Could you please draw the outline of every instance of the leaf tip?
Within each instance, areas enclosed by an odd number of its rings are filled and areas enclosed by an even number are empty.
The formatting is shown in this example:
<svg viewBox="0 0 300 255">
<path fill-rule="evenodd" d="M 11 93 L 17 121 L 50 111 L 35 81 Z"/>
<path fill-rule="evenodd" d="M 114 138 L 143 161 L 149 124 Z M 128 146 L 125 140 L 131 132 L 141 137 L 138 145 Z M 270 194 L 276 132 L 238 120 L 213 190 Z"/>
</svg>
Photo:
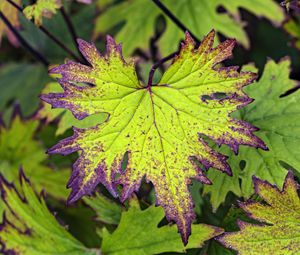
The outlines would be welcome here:
<svg viewBox="0 0 300 255">
<path fill-rule="evenodd" d="M 30 180 L 26 177 L 24 170 L 22 166 L 20 166 L 19 169 L 19 181 L 22 186 L 24 182 L 30 184 Z"/>
<path fill-rule="evenodd" d="M 185 39 L 183 43 L 182 44 L 182 48 L 187 48 L 189 49 L 190 47 L 193 48 L 195 47 L 195 42 L 193 38 L 187 30 L 185 33 Z"/>
</svg>

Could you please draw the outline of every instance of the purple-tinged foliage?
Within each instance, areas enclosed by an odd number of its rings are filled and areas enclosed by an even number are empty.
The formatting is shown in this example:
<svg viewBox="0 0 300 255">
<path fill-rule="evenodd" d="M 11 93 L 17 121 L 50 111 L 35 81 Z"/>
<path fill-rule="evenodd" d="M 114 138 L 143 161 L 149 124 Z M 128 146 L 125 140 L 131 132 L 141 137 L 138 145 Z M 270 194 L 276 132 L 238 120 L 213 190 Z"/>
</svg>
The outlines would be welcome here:
<svg viewBox="0 0 300 255">
<path fill-rule="evenodd" d="M 249 223 L 239 220 L 237 223 L 240 229 L 240 232 L 234 232 L 226 233 L 215 239 L 219 241 L 227 247 L 238 251 L 239 255 L 251 254 L 256 255 L 262 254 L 287 255 L 297 254 L 299 252 L 300 244 L 299 231 L 300 233 L 300 200 L 297 192 L 299 185 L 294 179 L 291 170 L 286 177 L 283 189 L 279 190 L 276 186 L 253 176 L 253 181 L 255 188 L 255 193 L 261 197 L 266 204 L 249 200 L 251 201 L 240 203 L 240 207 L 247 213 L 248 217 L 262 224 L 257 224 Z"/>
<path fill-rule="evenodd" d="M 86 248 L 78 241 L 62 226 L 58 222 L 48 209 L 44 200 L 43 195 L 37 196 L 31 186 L 30 182 L 25 176 L 22 170 L 19 171 L 20 190 L 17 190 L 14 185 L 6 181 L 6 179 L 0 174 L 0 188 L 2 200 L 4 203 L 5 212 L 2 223 L 0 226 L 0 235 L 1 253 L 5 254 L 14 255 L 20 254 L 25 255 L 54 254 L 60 254 L 97 255 L 96 249 L 93 251 Z"/>
</svg>

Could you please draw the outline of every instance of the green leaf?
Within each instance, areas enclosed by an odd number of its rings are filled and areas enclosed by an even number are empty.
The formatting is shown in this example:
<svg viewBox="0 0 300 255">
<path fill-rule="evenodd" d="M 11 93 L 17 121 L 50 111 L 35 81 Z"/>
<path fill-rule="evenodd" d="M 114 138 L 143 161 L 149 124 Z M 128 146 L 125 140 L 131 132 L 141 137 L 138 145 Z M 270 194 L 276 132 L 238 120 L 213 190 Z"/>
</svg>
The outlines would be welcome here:
<svg viewBox="0 0 300 255">
<path fill-rule="evenodd" d="M 274 0 L 263 0 L 265 1 L 257 0 L 238 0 L 240 1 L 232 0 L 204 0 L 200 1 L 196 0 L 186 0 L 182 1 L 175 7 L 172 0 L 167 0 L 166 3 L 173 12 L 186 26 L 189 29 L 200 38 L 213 28 L 224 35 L 229 38 L 234 38 L 245 47 L 249 49 L 249 40 L 243 28 L 243 23 L 239 14 L 239 8 L 242 8 L 258 16 L 267 18 L 275 24 L 280 25 L 283 21 L 285 16 L 279 5 Z M 183 34 L 173 22 L 169 19 L 167 19 L 167 26 L 168 28 L 160 41 L 160 48 L 163 53 L 166 54 L 176 50 L 178 46 L 175 44 L 167 45 L 173 42 L 177 42 L 183 38 Z M 221 6 L 224 7 L 228 13 L 220 13 L 216 10 Z"/>
<path fill-rule="evenodd" d="M 162 0 L 162 3 L 166 5 L 175 16 L 193 33 L 200 38 L 207 34 L 213 28 L 227 37 L 236 38 L 244 47 L 249 47 L 249 41 L 243 28 L 244 24 L 241 22 L 241 18 L 239 12 L 240 7 L 258 16 L 266 18 L 279 25 L 284 19 L 284 14 L 282 8 L 272 0 L 250 0 L 229 0 L 225 1 L 221 0 L 183 0 L 179 1 L 169 0 Z M 146 0 L 123 0 L 118 4 L 108 8 L 105 12 L 100 14 L 96 21 L 95 36 L 101 34 L 106 33 L 118 25 L 122 27 L 116 35 L 116 40 L 124 43 L 125 55 L 130 55 L 136 48 L 147 49 L 150 38 L 154 35 L 155 25 L 158 16 L 163 14 L 153 2 Z M 179 41 L 184 38 L 184 34 L 169 18 L 165 17 L 167 27 L 159 42 L 161 51 L 165 55 L 175 51 L 178 47 Z M 228 13 L 220 13 L 216 10 L 221 6 L 224 7 Z"/>
<path fill-rule="evenodd" d="M 63 109 L 51 109 L 50 105 L 43 102 L 42 106 L 35 117 L 38 119 L 45 119 L 47 123 L 51 122 L 58 118 L 59 118 L 58 127 L 56 131 L 56 135 L 60 135 L 64 133 L 68 129 L 74 126 L 81 128 L 86 128 L 94 126 L 97 124 L 104 122 L 107 117 L 107 114 L 101 113 L 92 115 L 88 117 L 81 121 L 76 119 L 72 114 L 72 113 Z M 64 92 L 58 82 L 53 82 L 46 85 L 42 92 L 44 94 L 51 92 Z"/>
<path fill-rule="evenodd" d="M 46 35 L 31 22 L 29 22 L 26 18 L 21 16 L 20 18 L 23 29 L 21 32 L 22 36 L 36 49 L 45 56 L 47 60 L 51 63 L 59 63 L 65 60 L 68 56 L 69 59 L 71 57 L 55 43 Z M 71 20 L 76 30 L 78 37 L 87 39 L 91 38 L 93 27 L 94 27 L 93 22 L 95 15 L 96 11 L 95 4 L 89 5 L 80 5 L 77 11 L 72 11 L 72 13 L 67 13 Z M 65 22 L 60 12 L 59 12 L 54 16 L 50 19 L 52 20 L 46 19 L 43 22 L 43 27 L 44 27 L 63 42 L 64 45 L 70 49 L 75 53 L 77 48 Z M 71 4 L 73 5 L 73 0 Z"/>
<path fill-rule="evenodd" d="M 0 238 L 4 254 L 40 255 L 47 254 L 56 254 L 89 255 L 96 254 L 96 251 L 90 250 L 85 247 L 70 234 L 68 233 L 66 229 L 59 224 L 55 218 L 49 211 L 43 198 L 37 197 L 29 183 L 21 173 L 20 179 L 21 195 L 17 192 L 13 185 L 8 184 L 5 179 L 1 178 L 1 194 L 5 204 L 5 219 L 1 226 L 0 234 Z"/>
<path fill-rule="evenodd" d="M 103 195 L 97 192 L 95 197 L 85 197 L 83 198 L 84 202 L 92 208 L 96 213 L 96 220 L 108 224 L 115 224 L 115 225 L 119 224 L 121 216 L 122 211 L 122 207 L 119 205 L 110 200 Z"/>
<path fill-rule="evenodd" d="M 227 249 L 216 241 L 212 241 L 210 244 L 209 248 L 206 254 L 205 252 L 204 254 L 211 255 L 236 255 L 236 252 L 231 250 Z"/>
<path fill-rule="evenodd" d="M 201 197 L 202 193 L 201 190 L 203 186 L 202 184 L 196 181 L 193 181 L 191 187 L 190 185 L 190 190 L 194 204 L 194 210 L 197 215 L 201 215 L 202 213 L 202 211 L 201 206 L 204 204 L 202 196 Z"/>
<path fill-rule="evenodd" d="M 119 4 L 113 5 L 102 13 L 96 20 L 96 24 L 94 32 L 95 37 L 100 34 L 104 34 L 108 33 L 111 29 L 120 24 L 125 22 L 120 31 L 116 35 L 116 40 L 121 41 L 124 46 L 124 55 L 127 56 L 131 54 L 136 48 L 147 49 L 149 46 L 149 40 L 154 34 L 155 22 L 157 18 L 161 11 L 150 1 L 146 0 L 122 0 Z M 173 45 L 178 46 L 178 41 L 173 43 Z"/>
<path fill-rule="evenodd" d="M 0 4 L 0 10 L 6 17 L 13 27 L 18 28 L 20 27 L 20 24 L 18 16 L 18 10 L 11 4 L 7 1 L 1 1 Z M 1 46 L 1 41 L 4 34 L 6 34 L 9 40 L 14 46 L 18 46 L 19 44 L 18 40 L 15 37 L 11 31 L 7 27 L 5 23 L 4 23 L 1 18 L 0 23 L 0 44 Z M 21 1 L 22 0 L 12 0 L 15 4 L 20 5 Z"/>
<path fill-rule="evenodd" d="M 59 217 L 60 221 L 64 222 L 67 227 L 68 232 L 73 235 L 73 236 L 87 247 L 93 248 L 94 247 L 101 247 L 101 240 L 97 233 L 97 229 L 104 225 L 99 222 L 95 222 L 94 218 L 97 216 L 93 210 L 82 203 L 77 203 L 76 206 L 66 206 L 66 204 L 52 199 L 51 200 L 47 198 L 47 202 L 51 205 L 51 211 L 54 211 Z M 96 255 L 101 255 L 100 253 Z"/>
<path fill-rule="evenodd" d="M 227 247 L 238 251 L 240 255 L 259 255 L 263 254 L 282 255 L 286 255 L 299 254 L 300 240 L 299 234 L 300 232 L 300 200 L 296 189 L 300 187 L 294 180 L 292 172 L 289 172 L 285 180 L 283 190 L 279 190 L 277 187 L 273 186 L 269 183 L 256 178 L 253 178 L 256 193 L 266 202 L 264 203 L 255 202 L 251 201 L 241 204 L 241 208 L 247 213 L 249 217 L 262 223 L 261 225 L 239 221 L 238 224 L 241 230 L 237 232 L 226 233 L 216 239 L 221 242 Z"/>
<path fill-rule="evenodd" d="M 185 247 L 183 245 L 178 234 L 175 226 L 169 226 L 157 227 L 164 216 L 164 213 L 162 209 L 158 207 L 152 206 L 142 211 L 137 203 L 133 202 L 127 212 L 123 212 L 119 226 L 111 235 L 105 228 L 102 234 L 103 236 L 103 240 L 101 249 L 103 253 L 108 255 L 112 254 L 117 255 L 151 255 L 166 252 L 183 252 L 187 249 L 201 247 L 205 241 L 210 239 L 222 233 L 222 229 L 203 224 L 192 224 L 192 234 L 189 240 L 189 244 Z"/>
<path fill-rule="evenodd" d="M 49 80 L 46 68 L 42 66 L 37 64 L 23 63 L 10 63 L 3 65 L 0 69 L 0 87 L 1 91 L 0 96 L 0 111 L 3 112 L 9 104 L 13 101 L 17 101 L 20 105 L 25 116 L 28 116 L 34 113 L 37 109 L 39 104 L 39 100 L 38 96 L 40 93 L 43 87 Z"/>
<path fill-rule="evenodd" d="M 216 171 L 210 170 L 208 176 L 213 181 L 213 185 L 204 187 L 204 193 L 212 193 L 211 200 L 215 210 L 225 199 L 226 194 L 231 190 L 238 196 L 242 196 L 248 199 L 253 193 L 253 185 L 251 181 L 251 176 L 255 175 L 259 178 L 282 187 L 287 171 L 281 162 L 284 162 L 300 172 L 300 156 L 298 148 L 300 143 L 300 107 L 299 103 L 300 97 L 300 90 L 284 97 L 280 97 L 285 92 L 297 86 L 298 82 L 293 80 L 289 79 L 290 71 L 290 60 L 286 58 L 277 63 L 271 60 L 266 64 L 264 72 L 260 80 L 252 85 L 245 88 L 245 92 L 256 101 L 239 111 L 240 118 L 260 128 L 260 130 L 257 134 L 266 144 L 270 151 L 264 151 L 257 149 L 253 149 L 242 146 L 237 157 L 228 151 L 226 155 L 230 155 L 230 161 L 233 172 L 233 178 L 227 178 L 227 176 L 221 175 Z M 243 160 L 245 164 L 243 170 L 239 167 Z M 239 183 L 241 179 L 241 186 Z"/>
<path fill-rule="evenodd" d="M 92 192 L 98 183 L 102 183 L 115 197 L 119 196 L 115 187 L 119 184 L 123 186 L 121 201 L 125 201 L 133 192 L 138 190 L 143 177 L 152 182 L 156 191 L 157 203 L 164 207 L 168 219 L 176 222 L 184 242 L 188 239 L 191 224 L 194 218 L 193 205 L 188 186 L 193 178 L 204 183 L 210 183 L 203 172 L 205 168 L 214 167 L 228 174 L 232 173 L 224 156 L 214 151 L 197 133 L 205 135 L 219 144 L 228 144 L 236 153 L 240 143 L 265 148 L 263 142 L 253 134 L 256 129 L 247 123 L 233 119 L 229 115 L 237 109 L 246 105 L 251 101 L 242 91 L 242 87 L 250 83 L 256 77 L 252 72 L 237 72 L 237 67 L 217 68 L 216 65 L 231 56 L 235 41 L 230 39 L 212 49 L 215 35 L 213 30 L 203 41 L 200 47 L 195 50 L 195 44 L 188 33 L 179 54 L 164 74 L 158 84 L 145 86 L 138 81 L 133 61 L 126 63 L 122 57 L 121 48 L 112 38 L 108 37 L 106 56 L 101 56 L 94 45 L 81 40 L 78 41 L 80 50 L 91 65 L 87 66 L 70 61 L 52 69 L 50 73 L 61 75 L 60 83 L 64 89 L 64 93 L 52 93 L 42 96 L 43 100 L 49 103 L 55 108 L 68 108 L 76 118 L 81 119 L 96 113 L 106 112 L 110 115 L 106 122 L 92 128 L 82 129 L 74 128 L 74 135 L 63 140 L 49 150 L 49 153 L 69 154 L 76 151 L 81 151 L 80 156 L 74 165 L 72 176 L 67 186 L 73 188 L 68 202 L 74 202 L 84 195 Z M 126 171 L 122 172 L 121 167 L 125 153 L 129 155 Z M 217 99 L 216 94 L 221 92 L 227 95 L 222 99 Z M 83 82 L 95 85 L 79 86 L 75 83 Z M 203 169 L 195 163 L 195 159 L 202 163 Z M 211 100 L 204 99 L 204 95 L 209 95 Z M 117 174 L 121 175 L 117 181 Z"/>
<path fill-rule="evenodd" d="M 229 192 L 235 193 L 234 194 L 239 197 L 242 197 L 242 193 L 240 183 L 239 170 L 240 166 L 239 165 L 240 160 L 237 160 L 236 156 L 232 154 L 228 148 L 221 147 L 220 152 L 226 155 L 230 155 L 228 161 L 228 162 L 231 167 L 233 174 L 229 178 L 225 178 L 228 176 L 218 174 L 217 171 L 209 170 L 207 174 L 213 185 L 205 185 L 203 189 L 203 194 L 210 194 L 210 199 L 214 213 L 220 205 L 220 204 L 224 202 Z M 242 145 L 239 150 L 239 155 L 243 149 Z"/>
<path fill-rule="evenodd" d="M 43 189 L 55 198 L 66 199 L 69 193 L 65 187 L 65 183 L 70 173 L 69 169 L 64 169 L 59 171 L 55 171 L 44 165 L 43 162 L 46 158 L 45 150 L 39 141 L 34 140 L 34 136 L 39 123 L 37 121 L 29 120 L 22 120 L 19 115 L 16 115 L 12 121 L 9 128 L 0 127 L 0 173 L 10 182 L 14 182 L 18 188 L 19 169 L 22 168 L 28 177 L 32 180 L 34 188 L 39 192 Z"/>
<path fill-rule="evenodd" d="M 42 24 L 42 17 L 51 18 L 61 6 L 61 0 L 37 0 L 35 4 L 26 7 L 23 11 L 23 12 L 27 19 L 32 20 L 30 19 L 34 19 L 34 21 L 37 26 L 41 26 Z"/>
<path fill-rule="evenodd" d="M 294 38 L 293 40 L 293 44 L 296 48 L 300 50 L 300 19 L 298 18 L 294 20 L 292 19 L 288 20 L 283 26 L 286 31 Z"/>
<path fill-rule="evenodd" d="M 114 0 L 97 0 L 95 1 L 97 6 L 100 10 L 104 9 L 108 6 L 114 3 Z"/>
</svg>

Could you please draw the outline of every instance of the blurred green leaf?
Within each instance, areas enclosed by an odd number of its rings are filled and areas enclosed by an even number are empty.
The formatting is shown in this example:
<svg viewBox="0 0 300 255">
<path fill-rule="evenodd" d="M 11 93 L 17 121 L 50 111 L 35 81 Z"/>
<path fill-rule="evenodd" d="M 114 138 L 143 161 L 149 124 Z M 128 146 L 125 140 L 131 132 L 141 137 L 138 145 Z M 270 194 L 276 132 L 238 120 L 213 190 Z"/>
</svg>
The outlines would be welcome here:
<svg viewBox="0 0 300 255">
<path fill-rule="evenodd" d="M 172 0 L 164 0 L 166 4 L 175 15 L 180 20 L 184 23 L 186 27 L 201 39 L 207 32 L 213 29 L 229 38 L 234 38 L 246 48 L 250 47 L 249 39 L 244 29 L 244 25 L 240 13 L 240 9 L 243 9 L 257 16 L 266 18 L 278 26 L 284 21 L 285 16 L 281 7 L 274 0 L 238 0 L 240 1 L 232 0 L 204 0 L 200 1 L 196 0 L 183 0 L 175 6 Z M 183 32 L 169 19 L 167 19 L 167 28 L 159 43 L 161 51 L 166 55 L 176 50 L 178 46 L 178 42 L 183 38 Z M 222 6 L 226 11 L 221 12 L 217 9 Z"/>
<path fill-rule="evenodd" d="M 300 19 L 298 16 L 298 18 L 294 20 L 292 19 L 288 20 L 283 26 L 286 31 L 294 38 L 293 40 L 293 44 L 296 48 L 300 50 Z"/>
<path fill-rule="evenodd" d="M 69 233 L 70 233 L 87 247 L 93 248 L 94 247 L 100 247 L 101 241 L 99 237 L 96 232 L 96 229 L 103 226 L 94 220 L 96 216 L 95 212 L 90 208 L 86 206 L 80 202 L 75 205 L 71 206 L 67 206 L 65 204 L 53 199 L 49 199 L 48 197 L 47 202 L 51 205 L 51 209 L 59 214 L 59 219 L 66 224 Z"/>
<path fill-rule="evenodd" d="M 70 169 L 62 169 L 59 171 L 54 171 L 42 163 L 47 157 L 45 153 L 45 150 L 40 142 L 33 139 L 39 123 L 37 121 L 29 120 L 22 120 L 19 115 L 16 115 L 8 128 L 0 127 L 0 172 L 9 182 L 13 182 L 19 188 L 18 184 L 19 170 L 21 167 L 31 180 L 35 189 L 39 192 L 43 189 L 53 197 L 65 200 L 69 193 L 65 186 L 66 181 L 70 174 Z"/>
<path fill-rule="evenodd" d="M 97 194 L 93 197 L 84 197 L 82 200 L 96 212 L 96 216 L 95 220 L 109 224 L 115 224 L 115 225 L 119 224 L 121 217 L 122 211 L 122 207 L 114 202 L 110 200 L 103 195 L 99 193 L 95 193 Z"/>
<path fill-rule="evenodd" d="M 1 1 L 0 4 L 0 10 L 6 17 L 13 27 L 18 28 L 20 27 L 20 24 L 18 16 L 18 10 L 11 5 L 8 1 Z M 1 19 L 0 22 L 0 47 L 3 35 L 6 34 L 9 40 L 14 46 L 18 46 L 19 45 L 18 41 L 10 30 L 11 29 L 8 29 L 4 22 Z M 11 0 L 16 4 L 20 4 L 21 0 Z"/>
<path fill-rule="evenodd" d="M 70 58 L 70 56 L 48 37 L 43 33 L 33 24 L 24 17 L 20 17 L 23 29 L 21 34 L 34 48 L 44 55 L 49 62 L 53 64 L 64 61 L 66 58 Z M 96 12 L 95 5 L 91 4 L 92 5 L 81 5 L 78 11 L 69 15 L 75 28 L 78 37 L 83 39 L 90 40 L 93 28 L 93 20 Z M 57 15 L 53 16 L 51 20 L 44 20 L 43 26 L 58 38 L 61 42 L 70 49 L 76 54 L 77 53 L 76 46 L 61 14 L 57 12 Z"/>
<path fill-rule="evenodd" d="M 36 3 L 25 7 L 24 11 L 23 12 L 27 19 L 31 20 L 32 19 L 33 19 L 35 24 L 38 26 L 42 25 L 42 21 L 43 17 L 50 18 L 54 15 L 61 6 L 61 0 L 37 0 Z"/>
<path fill-rule="evenodd" d="M 219 0 L 183 0 L 174 2 L 173 0 L 162 0 L 162 3 L 166 5 L 175 16 L 192 32 L 200 39 L 209 32 L 213 28 L 227 37 L 236 38 L 244 47 L 249 47 L 249 41 L 243 28 L 243 24 L 239 12 L 240 7 L 258 16 L 267 18 L 278 25 L 284 20 L 284 14 L 282 8 L 272 0 L 251 0 L 242 0 L 238 1 L 234 0 L 229 0 L 225 1 Z M 116 40 L 123 43 L 124 47 L 124 55 L 129 55 L 137 48 L 148 49 L 150 37 L 154 35 L 155 25 L 158 16 L 163 14 L 160 10 L 152 1 L 146 0 L 123 0 L 118 4 L 112 6 L 97 17 L 94 35 L 96 36 L 100 34 L 106 33 L 118 25 L 122 26 L 117 33 Z M 166 29 L 159 42 L 161 52 L 165 55 L 175 51 L 178 47 L 179 43 L 184 37 L 184 33 L 168 18 L 166 18 Z M 227 12 L 218 13 L 218 7 L 225 7 Z"/>
<path fill-rule="evenodd" d="M 209 246 L 207 253 L 205 254 L 210 255 L 233 255 L 237 254 L 237 252 L 227 249 L 221 245 L 217 242 L 216 241 L 212 241 L 210 247 Z"/>
<path fill-rule="evenodd" d="M 201 215 L 201 211 L 202 211 L 201 207 L 203 204 L 203 200 L 201 194 L 201 190 L 203 186 L 203 184 L 199 182 L 194 180 L 192 183 L 191 187 L 190 185 L 190 190 L 194 204 L 194 211 L 195 211 L 197 215 Z"/>
<path fill-rule="evenodd" d="M 55 218 L 49 211 L 43 198 L 37 197 L 29 183 L 22 174 L 20 178 L 21 195 L 16 191 L 14 187 L 9 184 L 2 178 L 1 181 L 1 190 L 2 196 L 5 202 L 5 208 L 6 216 L 2 225 L 0 233 L 0 238 L 4 254 L 40 255 L 47 254 L 94 255 L 97 254 L 96 250 L 90 250 L 85 247 L 70 234 L 67 231 L 67 230 L 58 223 Z"/>
<path fill-rule="evenodd" d="M 103 9 L 112 4 L 116 1 L 114 0 L 95 0 L 97 6 L 100 10 Z"/>
<path fill-rule="evenodd" d="M 22 63 L 9 63 L 0 67 L 0 91 L 1 89 L 0 98 L 0 111 L 2 112 L 13 102 L 17 102 L 21 105 L 22 113 L 26 116 L 33 114 L 37 109 L 39 104 L 39 100 L 38 96 L 40 93 L 43 87 L 50 79 L 48 76 L 47 71 L 43 66 L 38 64 Z"/>
</svg>

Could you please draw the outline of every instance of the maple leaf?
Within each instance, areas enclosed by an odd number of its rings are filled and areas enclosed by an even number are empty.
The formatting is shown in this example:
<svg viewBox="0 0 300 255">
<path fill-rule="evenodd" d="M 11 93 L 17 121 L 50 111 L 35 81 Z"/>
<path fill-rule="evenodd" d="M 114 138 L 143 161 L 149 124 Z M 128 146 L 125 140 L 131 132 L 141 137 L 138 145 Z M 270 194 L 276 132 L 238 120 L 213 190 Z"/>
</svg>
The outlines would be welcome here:
<svg viewBox="0 0 300 255">
<path fill-rule="evenodd" d="M 227 144 L 237 153 L 239 143 L 266 149 L 264 143 L 252 133 L 257 129 L 245 122 L 235 120 L 229 116 L 233 111 L 250 103 L 251 99 L 242 92 L 242 87 L 250 83 L 256 75 L 249 72 L 238 73 L 236 67 L 216 68 L 218 64 L 231 55 L 236 40 L 228 40 L 212 49 L 215 34 L 213 30 L 204 39 L 200 47 L 195 50 L 195 43 L 188 33 L 179 55 L 174 60 L 157 85 L 145 86 L 138 81 L 133 62 L 126 63 L 122 56 L 121 48 L 111 37 L 107 38 L 107 55 L 102 57 L 93 44 L 78 39 L 79 48 L 91 66 L 87 66 L 70 61 L 58 67 L 53 68 L 50 73 L 61 74 L 60 82 L 64 89 L 64 93 L 51 93 L 40 97 L 55 108 L 67 108 L 80 120 L 89 115 L 102 112 L 108 113 L 109 117 L 103 124 L 87 129 L 74 128 L 74 135 L 63 140 L 49 150 L 49 153 L 69 154 L 75 151 L 81 151 L 80 158 L 74 163 L 72 176 L 68 184 L 72 189 L 69 199 L 70 204 L 84 195 L 91 193 L 98 183 L 102 183 L 115 197 L 117 196 L 116 185 L 121 184 L 123 187 L 121 201 L 126 200 L 133 192 L 138 190 L 143 177 L 152 182 L 156 191 L 157 203 L 164 207 L 168 219 L 176 222 L 185 244 L 190 234 L 190 227 L 194 217 L 193 206 L 188 187 L 191 177 L 204 183 L 211 183 L 192 159 L 196 158 L 206 168 L 213 167 L 230 174 L 230 168 L 226 161 L 226 157 L 214 151 L 198 134 L 205 135 L 219 144 Z M 123 156 L 128 153 L 128 164 L 125 172 L 121 171 Z M 76 82 L 85 82 L 95 86 L 77 86 Z M 220 100 L 216 98 L 216 93 L 223 93 L 227 96 Z M 212 100 L 203 100 L 204 95 L 210 95 Z M 116 174 L 122 175 L 116 180 Z"/>
<path fill-rule="evenodd" d="M 248 214 L 249 218 L 253 219 L 262 223 L 261 225 L 253 224 L 241 221 L 237 221 L 241 230 L 237 232 L 228 233 L 216 238 L 227 247 L 238 251 L 240 255 L 259 255 L 263 254 L 284 255 L 299 254 L 300 240 L 299 234 L 300 232 L 300 200 L 298 196 L 297 190 L 300 186 L 294 180 L 292 172 L 289 172 L 285 180 L 283 190 L 279 190 L 276 186 L 273 186 L 269 183 L 261 180 L 255 177 L 253 179 L 256 193 L 266 202 L 265 204 L 251 201 L 240 204 L 241 208 Z"/>
<path fill-rule="evenodd" d="M 11 23 L 13 27 L 18 28 L 20 27 L 20 24 L 18 16 L 18 10 L 11 4 L 7 1 L 1 1 L 0 4 L 0 11 L 4 13 L 9 22 Z M 1 45 L 1 40 L 5 32 L 9 40 L 14 46 L 18 46 L 19 44 L 18 40 L 17 39 L 13 34 L 10 29 L 8 29 L 5 23 L 1 20 L 0 21 L 0 43 Z M 19 5 L 21 4 L 21 0 L 12 0 L 15 4 Z"/>
<path fill-rule="evenodd" d="M 0 182 L 2 198 L 5 204 L 5 216 L 1 225 L 0 236 L 0 240 L 2 248 L 1 253 L 6 254 L 15 254 L 32 255 L 49 254 L 96 255 L 97 252 L 85 247 L 77 240 L 63 227 L 59 224 L 55 218 L 49 211 L 43 198 L 36 195 L 29 182 L 21 171 L 20 178 L 21 196 L 14 186 L 10 184 L 1 176 Z M 47 241 L 45 243 L 45 237 Z"/>
<path fill-rule="evenodd" d="M 58 126 L 58 130 L 57 128 L 55 135 L 59 135 L 63 134 L 66 130 L 71 128 L 71 127 L 75 126 L 79 128 L 86 128 L 94 126 L 97 124 L 104 122 L 107 117 L 107 115 L 103 113 L 91 115 L 86 118 L 82 120 L 78 120 L 73 116 L 71 112 L 67 111 L 64 109 L 51 109 L 50 105 L 42 101 L 42 106 L 39 110 L 35 116 L 36 119 L 44 120 L 48 123 L 53 121 L 59 118 Z M 53 92 L 64 92 L 58 82 L 53 82 L 46 85 L 44 89 L 42 90 L 42 94 Z"/>
<path fill-rule="evenodd" d="M 42 24 L 42 17 L 51 18 L 55 13 L 56 15 L 56 10 L 60 8 L 61 6 L 61 0 L 38 0 L 35 4 L 28 6 L 23 10 L 23 12 L 27 19 L 32 20 L 30 19 L 34 19 L 34 21 L 37 26 L 41 26 Z"/>
<path fill-rule="evenodd" d="M 277 25 L 284 21 L 284 13 L 281 7 L 272 0 L 251 0 L 239 0 L 241 1 L 231 0 L 226 1 L 220 0 L 183 0 L 179 1 L 169 0 L 162 0 L 162 3 L 166 5 L 175 16 L 194 34 L 200 38 L 204 36 L 213 28 L 227 37 L 234 38 L 245 47 L 249 47 L 249 41 L 243 28 L 244 24 L 241 20 L 239 13 L 239 8 L 242 8 L 258 16 L 267 18 Z M 149 46 L 148 42 L 154 34 L 156 21 L 159 15 L 164 15 L 166 22 L 166 29 L 159 40 L 159 44 L 161 52 L 166 55 L 177 50 L 178 47 L 177 42 L 184 38 L 184 33 L 167 17 L 162 13 L 160 9 L 148 0 L 123 0 L 104 11 L 97 19 L 94 34 L 95 37 L 101 34 L 106 33 L 121 23 L 122 27 L 116 35 L 116 40 L 123 42 L 125 55 L 130 55 L 136 48 L 147 49 Z M 224 7 L 228 13 L 221 13 L 217 11 L 220 6 Z"/>
<path fill-rule="evenodd" d="M 253 185 L 250 179 L 254 175 L 275 185 L 281 188 L 283 184 L 287 171 L 282 162 L 294 168 L 299 172 L 300 166 L 300 159 L 298 149 L 300 141 L 300 136 L 298 131 L 300 127 L 300 107 L 299 103 L 300 97 L 300 90 L 297 91 L 284 97 L 279 97 L 287 91 L 295 88 L 299 86 L 299 82 L 289 78 L 291 61 L 287 58 L 283 58 L 279 63 L 269 60 L 266 65 L 262 76 L 259 81 L 245 88 L 245 92 L 254 99 L 253 103 L 235 113 L 241 119 L 251 123 L 260 129 L 257 134 L 266 144 L 269 149 L 268 152 L 240 146 L 239 155 L 235 156 L 227 149 L 225 154 L 229 156 L 229 162 L 232 167 L 233 173 L 233 178 L 227 178 L 223 175 L 219 175 L 217 171 L 209 170 L 208 177 L 213 181 L 212 185 L 204 187 L 204 193 L 212 193 L 211 201 L 215 210 L 225 199 L 226 195 L 229 191 L 233 191 L 237 195 L 248 199 L 253 193 Z M 242 170 L 240 166 L 242 162 L 246 163 Z"/>
<path fill-rule="evenodd" d="M 68 193 L 65 188 L 65 183 L 70 173 L 69 169 L 63 169 L 59 171 L 55 171 L 42 163 L 46 158 L 43 146 L 33 138 L 36 132 L 39 122 L 31 120 L 22 120 L 19 115 L 16 114 L 11 122 L 10 126 L 7 128 L 0 125 L 0 172 L 8 181 L 13 182 L 18 188 L 18 183 L 19 169 L 22 168 L 28 177 L 29 176 L 33 182 L 34 188 L 39 192 L 44 189 L 53 197 L 61 199 L 66 199 Z"/>
<path fill-rule="evenodd" d="M 166 252 L 184 252 L 188 249 L 197 248 L 201 247 L 205 241 L 223 233 L 222 229 L 204 224 L 192 224 L 192 230 L 193 234 L 191 235 L 188 246 L 184 247 L 177 233 L 175 226 L 169 226 L 157 227 L 165 215 L 162 208 L 151 206 L 145 210 L 140 209 L 138 202 L 132 201 L 128 211 L 122 213 L 121 220 L 116 230 L 111 235 L 105 228 L 102 232 L 102 238 L 103 238 L 101 250 L 104 254 L 127 255 L 149 255 L 158 254 Z"/>
</svg>

